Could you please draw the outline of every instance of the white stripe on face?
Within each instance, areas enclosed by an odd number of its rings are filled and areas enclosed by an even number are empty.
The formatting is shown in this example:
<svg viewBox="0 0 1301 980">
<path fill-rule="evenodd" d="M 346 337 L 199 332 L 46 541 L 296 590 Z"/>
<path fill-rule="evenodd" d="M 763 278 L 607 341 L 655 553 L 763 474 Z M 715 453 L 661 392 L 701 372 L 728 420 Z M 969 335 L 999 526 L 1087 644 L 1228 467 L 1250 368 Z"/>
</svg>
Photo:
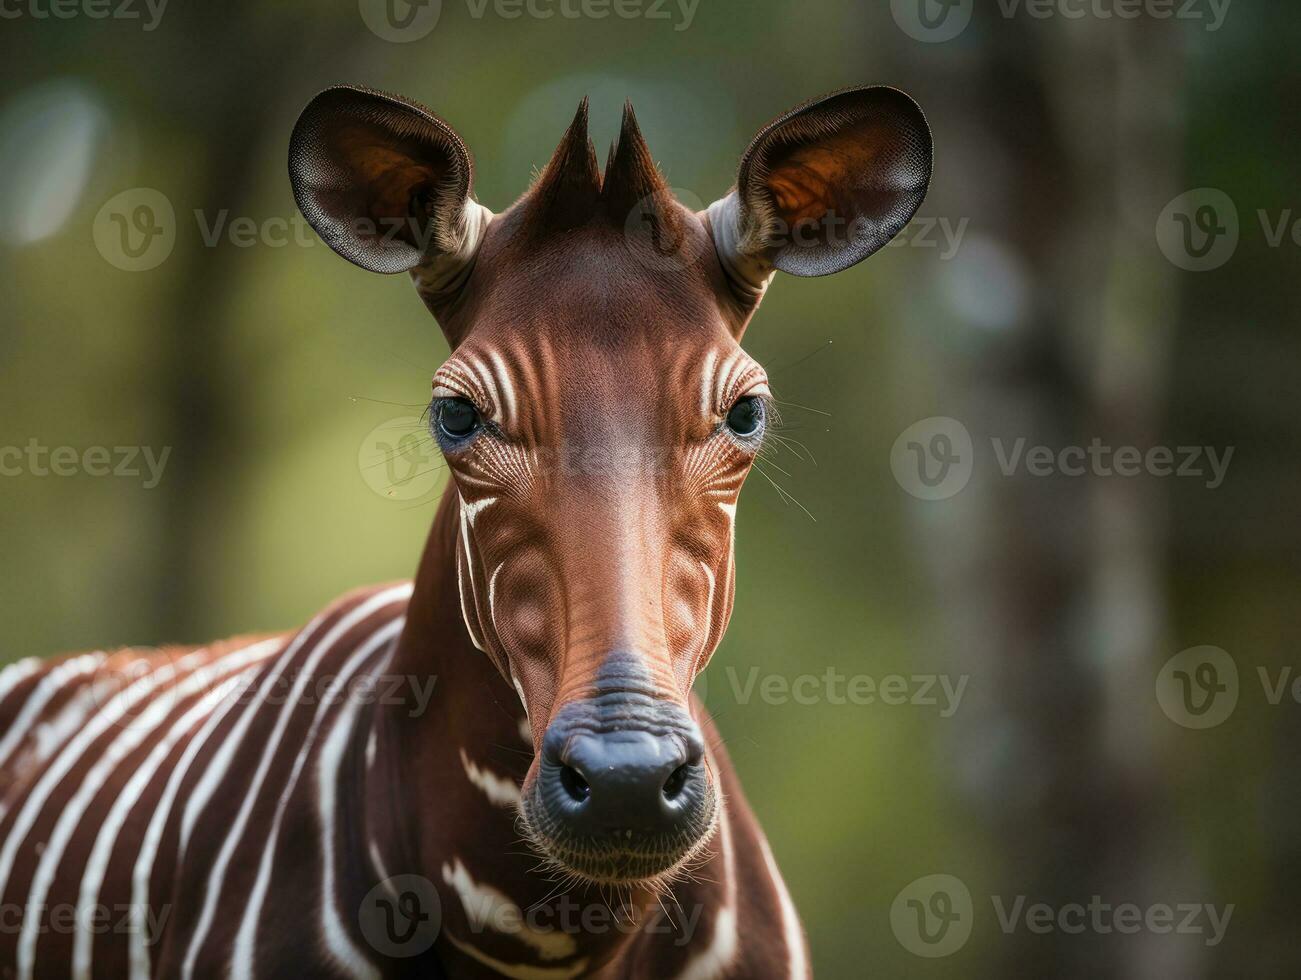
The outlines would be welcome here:
<svg viewBox="0 0 1301 980">
<path fill-rule="evenodd" d="M 699 406 L 701 417 L 710 418 L 715 415 L 714 394 L 714 369 L 717 363 L 717 352 L 711 349 L 706 352 L 702 368 L 700 398 Z"/>
<path fill-rule="evenodd" d="M 193 977 L 198 955 L 214 919 L 230 861 L 246 829 L 253 809 L 295 707 L 301 700 L 308 684 L 315 679 L 320 663 L 331 649 L 349 630 L 389 605 L 407 602 L 413 587 L 408 583 L 374 595 L 352 611 L 311 647 L 308 656 L 278 717 L 235 820 L 212 866 L 205 891 L 205 900 L 196 926 L 190 940 L 182 970 L 182 976 L 188 980 Z M 241 741 L 257 711 L 249 710 L 241 717 L 238 729 L 223 747 L 223 751 Z M 292 657 L 287 653 L 279 658 L 276 669 L 269 681 L 277 680 Z M 262 685 L 263 692 L 271 690 L 270 683 Z M 252 708 L 268 707 L 263 703 Z"/>
<path fill-rule="evenodd" d="M 458 494 L 461 508 L 466 520 L 472 525 L 474 521 L 482 510 L 497 502 L 498 497 L 485 497 L 473 503 L 468 503 L 464 498 Z"/>
<path fill-rule="evenodd" d="M 464 580 L 466 573 L 463 569 L 459 554 L 455 561 L 457 576 L 458 595 L 463 622 L 473 646 L 481 652 L 486 652 L 483 642 L 472 623 L 473 605 L 472 606 L 473 595 L 468 591 Z"/>
<path fill-rule="evenodd" d="M 502 427 L 509 431 L 516 421 L 518 417 L 516 413 L 516 396 L 509 372 L 501 355 L 495 351 L 491 351 L 488 355 L 492 369 L 492 376 L 495 382 L 503 412 Z"/>
</svg>

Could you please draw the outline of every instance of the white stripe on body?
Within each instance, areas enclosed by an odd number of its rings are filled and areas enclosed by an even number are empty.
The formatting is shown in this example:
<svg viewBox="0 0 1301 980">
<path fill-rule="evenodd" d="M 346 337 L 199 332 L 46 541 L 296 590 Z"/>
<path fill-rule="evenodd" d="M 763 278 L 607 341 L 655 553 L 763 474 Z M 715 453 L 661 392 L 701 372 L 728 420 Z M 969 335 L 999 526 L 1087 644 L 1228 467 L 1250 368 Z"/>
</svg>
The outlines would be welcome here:
<svg viewBox="0 0 1301 980">
<path fill-rule="evenodd" d="M 47 840 L 32 878 L 26 908 L 33 910 L 45 910 L 50 889 L 67 848 L 98 793 L 121 763 L 164 723 L 176 704 L 210 687 L 220 669 L 203 661 L 211 655 L 208 649 L 199 649 L 181 658 L 171 671 L 173 677 L 182 676 L 168 688 L 168 696 L 155 697 L 138 717 L 127 723 L 124 731 L 111 741 L 78 783 L 76 792 L 63 807 Z M 17 949 L 17 975 L 20 980 L 31 980 L 35 965 L 36 946 L 42 924 L 42 914 L 24 916 Z M 148 676 L 155 677 L 166 668 L 157 668 Z M 80 933 L 89 934 L 91 929 L 82 926 Z M 159 694 L 160 682 L 151 693 Z M 197 668 L 185 674 L 191 664 Z"/>
<path fill-rule="evenodd" d="M 199 669 L 193 677 L 205 672 L 208 676 L 204 686 L 209 682 L 217 684 L 175 722 L 132 776 L 114 802 L 97 835 L 82 878 L 77 906 L 79 917 L 87 914 L 98 902 L 101 887 L 120 832 L 140 794 L 153 779 L 178 742 L 192 731 L 237 685 L 245 668 L 268 657 L 278 645 L 278 640 L 253 645 L 227 654 Z M 75 932 L 72 974 L 76 980 L 87 980 L 91 975 L 94 929 L 80 928 Z M 134 919 L 136 910 L 133 906 L 129 911 Z M 178 696 L 189 696 L 178 689 Z"/>
<path fill-rule="evenodd" d="M 144 931 L 144 913 L 149 901 L 149 888 L 155 859 L 178 792 L 191 766 L 211 736 L 220 726 L 232 709 L 242 702 L 233 690 L 212 713 L 202 728 L 188 744 L 184 753 L 173 770 L 149 824 L 132 872 L 131 927 L 128 934 L 130 973 L 131 980 L 151 980 L 152 974 L 149 940 Z M 282 637 L 267 641 L 269 647 L 284 647 L 287 638 Z"/>
<path fill-rule="evenodd" d="M 24 798 L 23 807 L 18 811 L 0 852 L 0 897 L 4 894 L 9 882 L 17 852 L 35 823 L 51 794 L 91 745 L 160 685 L 159 676 L 164 671 L 157 669 L 149 674 L 136 680 L 90 718 L 85 726 L 65 745 Z M 176 666 L 186 663 L 188 657 L 182 659 Z M 174 668 L 169 674 L 175 677 Z"/>
<path fill-rule="evenodd" d="M 204 902 L 182 966 L 182 977 L 189 980 L 193 977 L 198 955 L 214 919 L 226 872 L 234 852 L 247 827 L 251 813 L 296 705 L 324 656 L 342 636 L 355 626 L 387 605 L 409 599 L 413 585 L 408 583 L 375 594 L 347 615 L 313 646 L 278 717 L 230 832 L 224 842 L 212 866 L 205 891 Z M 223 747 L 223 751 L 241 740 L 256 712 L 251 710 L 240 721 L 239 730 Z M 287 654 L 282 657 L 274 676 L 278 678 L 291 657 Z"/>
<path fill-rule="evenodd" d="M 382 645 L 395 641 L 405 622 L 405 618 L 399 617 L 383 626 L 362 643 L 333 680 L 330 691 L 321 699 L 288 778 L 282 789 L 262 853 L 254 886 L 246 899 L 240 927 L 236 935 L 230 966 L 230 976 L 242 980 L 252 979 L 258 921 L 270 885 L 274 857 L 284 816 L 333 699 L 361 667 Z M 341 927 L 335 936 L 325 930 L 330 947 L 355 976 L 378 977 L 378 972 L 359 950 L 350 943 Z M 327 906 L 333 911 L 333 856 L 332 848 L 326 856 L 330 888 L 322 894 L 322 913 Z M 356 698 L 349 697 L 344 708 L 349 727 L 338 726 L 347 735 L 351 730 L 351 722 L 357 707 Z M 328 814 L 331 843 L 333 828 L 333 809 Z M 341 757 L 344 745 L 334 742 L 334 748 Z M 337 771 L 338 755 L 334 762 Z"/>
</svg>

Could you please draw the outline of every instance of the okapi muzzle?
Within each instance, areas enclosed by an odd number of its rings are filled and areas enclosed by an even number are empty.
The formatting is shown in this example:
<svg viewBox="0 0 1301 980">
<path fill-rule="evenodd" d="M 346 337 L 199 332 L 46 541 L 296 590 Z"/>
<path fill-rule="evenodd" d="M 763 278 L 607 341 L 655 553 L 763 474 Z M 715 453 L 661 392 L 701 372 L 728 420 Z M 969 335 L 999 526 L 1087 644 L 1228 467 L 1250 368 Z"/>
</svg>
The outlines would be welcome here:
<svg viewBox="0 0 1301 980">
<path fill-rule="evenodd" d="M 675 200 L 653 162 L 629 105 L 603 171 L 587 132 L 586 100 L 535 184 L 510 209 L 495 215 L 472 198 L 473 166 L 467 148 L 450 126 L 413 101 L 359 88 L 337 87 L 320 94 L 302 113 L 291 143 L 290 170 L 299 207 L 324 240 L 353 263 L 378 273 L 408 272 L 450 344 L 451 356 L 434 374 L 430 427 L 449 465 L 459 509 L 455 573 L 468 638 L 516 688 L 528 718 L 535 754 L 522 790 L 521 819 L 528 839 L 558 868 L 595 882 L 648 883 L 673 875 L 704 847 L 718 822 L 719 791 L 689 689 L 726 631 L 734 594 L 734 520 L 741 487 L 775 418 L 765 372 L 739 345 L 775 270 L 813 277 L 848 268 L 889 242 L 920 206 L 931 174 L 931 139 L 922 113 L 907 95 L 881 86 L 846 90 L 796 108 L 761 130 L 742 157 L 736 188 L 703 212 L 692 212 Z"/>
</svg>

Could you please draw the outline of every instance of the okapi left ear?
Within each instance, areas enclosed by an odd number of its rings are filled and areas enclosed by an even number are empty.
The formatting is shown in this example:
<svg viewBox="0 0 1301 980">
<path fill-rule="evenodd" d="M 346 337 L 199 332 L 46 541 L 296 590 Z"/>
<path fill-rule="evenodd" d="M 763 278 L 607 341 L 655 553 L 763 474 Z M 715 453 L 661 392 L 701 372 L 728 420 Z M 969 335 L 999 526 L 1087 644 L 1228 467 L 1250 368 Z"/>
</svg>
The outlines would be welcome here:
<svg viewBox="0 0 1301 980">
<path fill-rule="evenodd" d="M 492 214 L 471 198 L 473 164 L 465 144 L 448 124 L 419 104 L 393 95 L 353 86 L 335 86 L 317 95 L 300 114 L 289 144 L 289 172 L 296 201 L 305 218 L 331 248 L 356 265 L 381 274 L 410 271 L 424 298 L 449 293 L 465 281 Z"/>
<path fill-rule="evenodd" d="M 741 160 L 736 189 L 707 210 L 719 257 L 734 285 L 757 299 L 776 268 L 798 276 L 820 276 L 847 269 L 881 248 L 910 221 L 924 198 L 932 172 L 932 138 L 922 110 L 907 94 L 887 86 L 848 89 L 804 104 L 779 117 L 756 136 Z"/>
</svg>

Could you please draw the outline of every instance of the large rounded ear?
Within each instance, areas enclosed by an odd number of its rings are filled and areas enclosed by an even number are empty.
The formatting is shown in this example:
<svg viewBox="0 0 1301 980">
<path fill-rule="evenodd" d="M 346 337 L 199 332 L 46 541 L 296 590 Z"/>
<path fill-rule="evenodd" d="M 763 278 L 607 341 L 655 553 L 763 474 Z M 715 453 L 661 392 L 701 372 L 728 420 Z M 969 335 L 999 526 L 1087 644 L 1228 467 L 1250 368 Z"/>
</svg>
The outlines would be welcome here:
<svg viewBox="0 0 1301 980">
<path fill-rule="evenodd" d="M 802 276 L 820 276 L 847 269 L 881 248 L 912 218 L 924 198 L 932 172 L 932 138 L 922 110 L 907 94 L 887 86 L 848 89 L 804 104 L 779 117 L 756 136 L 742 158 L 735 190 L 709 208 L 710 223 L 724 267 L 739 285 L 760 290 L 775 269 Z"/>
<path fill-rule="evenodd" d="M 320 93 L 305 107 L 294 128 L 289 147 L 289 173 L 296 201 L 307 221 L 333 250 L 362 268 L 380 273 L 412 272 L 423 292 L 433 292 L 456 283 L 470 266 L 491 213 L 470 199 L 474 169 L 466 146 L 450 126 L 421 105 L 396 96 L 352 86 L 337 86 Z"/>
</svg>

